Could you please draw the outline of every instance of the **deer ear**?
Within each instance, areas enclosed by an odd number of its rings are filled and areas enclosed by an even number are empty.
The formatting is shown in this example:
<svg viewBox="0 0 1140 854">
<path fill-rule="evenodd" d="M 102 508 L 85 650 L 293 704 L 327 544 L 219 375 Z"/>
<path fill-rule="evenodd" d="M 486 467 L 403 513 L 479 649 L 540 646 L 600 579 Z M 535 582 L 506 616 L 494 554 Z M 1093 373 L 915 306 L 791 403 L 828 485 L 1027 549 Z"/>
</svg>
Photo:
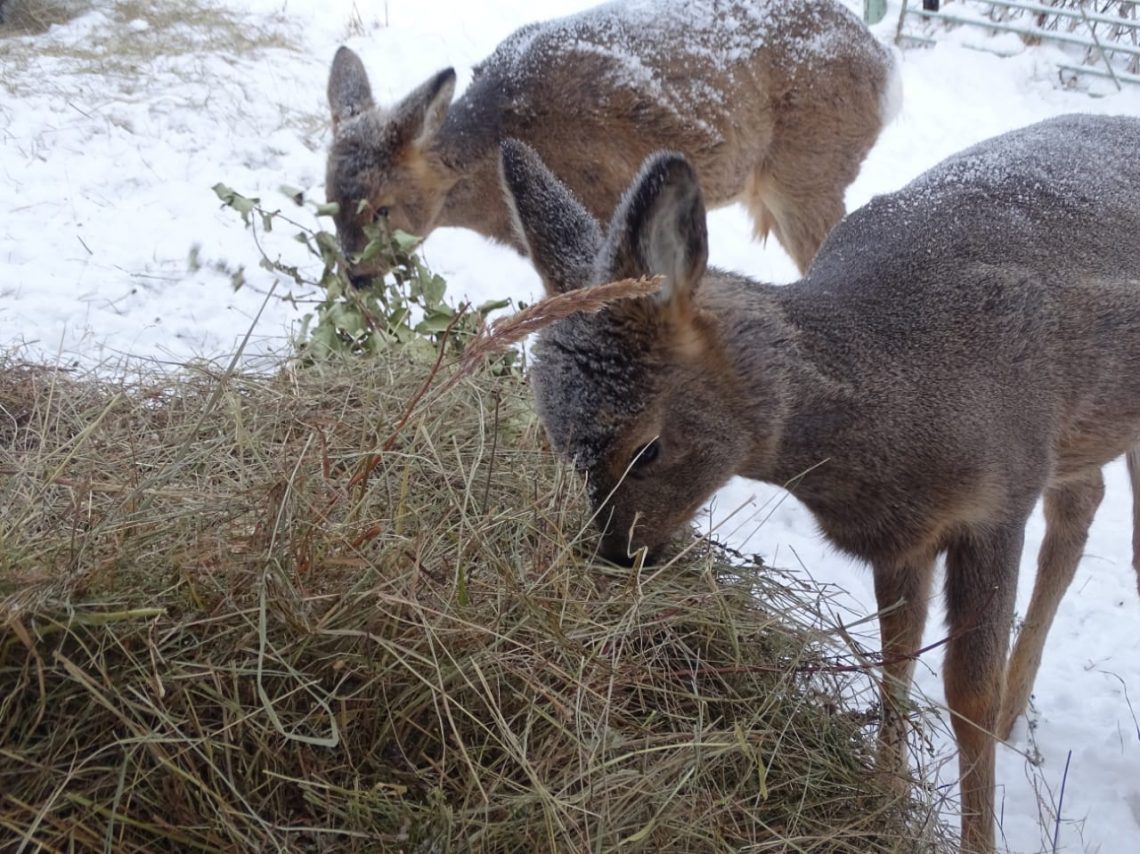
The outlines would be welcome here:
<svg viewBox="0 0 1140 854">
<path fill-rule="evenodd" d="M 331 68 L 327 90 L 334 132 L 343 121 L 374 108 L 374 104 L 367 74 L 360 57 L 349 48 L 342 46 L 336 51 Z"/>
<path fill-rule="evenodd" d="M 607 243 L 608 273 L 613 279 L 660 275 L 665 278 L 661 289 L 650 299 L 659 306 L 679 308 L 687 307 L 706 269 L 708 250 L 706 212 L 696 174 L 686 159 L 681 154 L 662 152 L 648 158 L 612 217 Z"/>
<path fill-rule="evenodd" d="M 398 129 L 399 138 L 404 142 L 420 147 L 430 144 L 440 129 L 445 119 L 453 97 L 456 84 L 456 73 L 451 67 L 439 72 L 408 95 L 394 108 L 392 120 Z"/>
<path fill-rule="evenodd" d="M 595 259 L 602 242 L 599 224 L 573 194 L 545 165 L 536 151 L 518 140 L 509 139 L 500 143 L 505 196 L 515 230 L 543 281 L 548 294 L 562 293 L 588 284 Z"/>
</svg>

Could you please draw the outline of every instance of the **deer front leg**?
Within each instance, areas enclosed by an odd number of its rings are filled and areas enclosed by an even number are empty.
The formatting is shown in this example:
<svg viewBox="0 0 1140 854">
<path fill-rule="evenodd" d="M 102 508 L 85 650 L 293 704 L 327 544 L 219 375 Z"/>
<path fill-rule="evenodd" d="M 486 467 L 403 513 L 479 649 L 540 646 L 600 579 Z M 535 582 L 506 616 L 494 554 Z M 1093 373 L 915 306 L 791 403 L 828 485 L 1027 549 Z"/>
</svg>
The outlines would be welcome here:
<svg viewBox="0 0 1140 854">
<path fill-rule="evenodd" d="M 932 554 L 927 559 L 899 564 L 875 565 L 874 580 L 879 616 L 883 663 L 880 687 L 882 718 L 879 739 L 878 771 L 889 776 L 892 786 L 899 794 L 905 794 L 909 787 L 909 774 L 906 747 L 906 706 L 915 663 L 914 655 L 920 646 L 927 614 L 934 559 Z"/>
<path fill-rule="evenodd" d="M 962 802 L 961 851 L 970 854 L 987 854 L 994 850 L 995 743 L 993 737 L 1001 701 L 1002 683 L 1016 592 L 1018 565 L 1024 538 L 1024 519 L 1017 523 L 997 523 L 967 532 L 956 539 L 947 551 L 946 572 L 947 619 L 950 637 L 944 664 L 945 689 L 959 751 L 960 786 Z"/>
</svg>

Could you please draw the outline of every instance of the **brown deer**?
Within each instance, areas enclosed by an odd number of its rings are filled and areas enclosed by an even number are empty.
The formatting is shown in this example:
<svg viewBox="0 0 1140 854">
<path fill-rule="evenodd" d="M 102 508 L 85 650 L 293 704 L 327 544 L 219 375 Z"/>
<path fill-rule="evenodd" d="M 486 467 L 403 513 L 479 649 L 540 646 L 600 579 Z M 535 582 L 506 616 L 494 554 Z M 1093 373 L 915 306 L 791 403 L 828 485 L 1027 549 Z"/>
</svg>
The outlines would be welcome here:
<svg viewBox="0 0 1140 854">
<path fill-rule="evenodd" d="M 365 226 L 376 220 L 424 238 L 438 226 L 463 226 L 522 251 L 500 190 L 499 142 L 509 137 L 527 141 L 574 191 L 593 216 L 607 219 L 646 156 L 664 146 L 684 153 L 696 169 L 710 205 L 747 204 L 760 238 L 772 231 L 803 271 L 826 235 L 844 213 L 843 193 L 902 97 L 893 55 L 838 0 L 630 0 L 610 3 L 570 17 L 529 25 L 510 35 L 474 72 L 473 82 L 453 105 L 456 72 L 444 69 L 388 110 L 376 107 L 362 60 L 345 46 L 336 51 L 327 85 L 334 134 L 325 179 L 328 200 L 341 206 L 335 224 L 347 257 L 358 255 L 367 242 Z M 365 280 L 379 270 L 374 263 L 357 262 L 352 274 Z"/>
<path fill-rule="evenodd" d="M 905 732 L 901 716 L 924 626 L 936 556 L 945 554 L 948 639 L 943 676 L 959 749 L 963 851 L 993 850 L 995 734 L 1003 738 L 1027 701 L 1049 625 L 1071 579 L 1104 488 L 1101 467 L 1127 452 L 1135 491 L 1140 483 L 1140 118 L 1072 115 L 1000 136 L 951 157 L 896 193 L 878 197 L 834 228 L 805 279 L 781 288 L 707 268 L 705 209 L 694 168 L 679 154 L 662 153 L 649 158 L 605 230 L 530 148 L 513 140 L 503 144 L 503 173 L 519 230 L 549 293 L 627 277 L 662 275 L 665 283 L 655 296 L 615 303 L 596 315 L 574 315 L 541 333 L 531 373 L 539 413 L 555 447 L 583 471 L 603 529 L 602 552 L 618 562 L 645 548 L 649 560 L 733 474 L 784 485 L 807 506 L 835 546 L 872 564 L 880 617 L 883 663 L 880 767 L 906 784 Z M 1042 494 L 1048 523 L 1032 603 L 1002 684 L 1026 519 Z"/>
</svg>

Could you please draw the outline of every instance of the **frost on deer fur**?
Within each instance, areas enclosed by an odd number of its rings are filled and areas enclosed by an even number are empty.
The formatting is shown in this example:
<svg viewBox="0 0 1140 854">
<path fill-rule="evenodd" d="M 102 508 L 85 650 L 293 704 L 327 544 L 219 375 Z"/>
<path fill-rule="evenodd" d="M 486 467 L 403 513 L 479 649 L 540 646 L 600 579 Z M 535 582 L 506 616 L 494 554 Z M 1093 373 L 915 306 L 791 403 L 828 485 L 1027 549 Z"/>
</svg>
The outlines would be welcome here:
<svg viewBox="0 0 1140 854">
<path fill-rule="evenodd" d="M 1108 129 L 1126 135 L 1134 133 L 1132 125 L 1108 123 L 1088 115 L 1077 114 L 1041 123 L 1036 130 L 1034 147 L 1024 146 L 1025 129 L 1002 136 L 994 145 L 979 144 L 957 153 L 913 182 L 912 188 L 923 188 L 932 193 L 952 185 L 968 184 L 980 189 L 1008 185 L 1012 178 L 1021 186 L 1031 186 L 1037 193 L 1046 187 L 1061 201 L 1078 203 L 1087 198 L 1094 185 L 1084 176 L 1076 176 L 1064 165 L 1075 155 L 1073 139 L 1079 139 L 1078 148 L 1095 150 L 1105 142 Z M 1098 195 L 1116 196 L 1121 206 L 1133 200 L 1131 191 L 1122 182 L 1103 185 L 1097 182 L 1094 188 Z M 1114 149 L 1106 147 L 1100 159 L 1102 172 L 1107 175 L 1123 174 L 1126 162 L 1111 157 Z M 1140 138 L 1136 138 L 1134 151 L 1140 152 Z"/>
<path fill-rule="evenodd" d="M 1066 230 L 1094 207 L 1127 216 L 1135 208 L 1134 192 L 1123 181 L 1105 180 L 1106 176 L 1130 174 L 1135 167 L 1117 151 L 1140 151 L 1135 122 L 1128 117 L 1110 118 L 1076 114 L 1055 118 L 962 150 L 911 182 L 903 191 L 874 198 L 866 208 L 883 221 L 898 223 L 875 234 L 864 233 L 868 215 L 852 216 L 824 243 L 830 250 L 819 254 L 819 266 L 828 269 L 845 265 L 849 273 L 862 261 L 861 241 L 873 240 L 881 245 L 893 245 L 895 257 L 906 257 L 911 243 L 898 234 L 903 225 L 919 214 L 933 225 L 926 237 L 932 251 L 972 251 L 976 260 L 992 263 L 1020 258 L 1024 264 L 1034 264 L 1039 248 L 1018 241 L 997 239 L 990 232 L 979 232 L 963 209 L 963 198 L 1001 200 L 1006 220 L 1020 224 L 1047 222 L 1059 241 L 1066 238 Z M 1091 240 L 1067 247 L 1091 272 L 1099 269 L 1098 252 Z M 1069 166 L 1075 157 L 1098 165 L 1098 174 L 1077 173 Z"/>
<path fill-rule="evenodd" d="M 495 70 L 507 77 L 522 78 L 534 73 L 551 73 L 551 65 L 570 66 L 576 53 L 595 52 L 612 59 L 608 82 L 646 91 L 658 102 L 680 113 L 693 103 L 722 103 L 722 97 L 697 74 L 677 72 L 677 44 L 684 44 L 685 54 L 702 59 L 709 69 L 725 69 L 745 61 L 760 52 L 779 48 L 780 63 L 809 75 L 815 59 L 831 60 L 838 55 L 863 55 L 879 60 L 888 50 L 870 41 L 851 38 L 852 29 L 863 26 L 839 3 L 828 0 L 754 0 L 750 2 L 712 0 L 618 0 L 569 16 L 522 28 L 506 40 L 487 61 L 475 69 L 475 76 Z M 850 27 L 820 27 L 819 21 L 838 12 L 850 22 Z"/>
</svg>

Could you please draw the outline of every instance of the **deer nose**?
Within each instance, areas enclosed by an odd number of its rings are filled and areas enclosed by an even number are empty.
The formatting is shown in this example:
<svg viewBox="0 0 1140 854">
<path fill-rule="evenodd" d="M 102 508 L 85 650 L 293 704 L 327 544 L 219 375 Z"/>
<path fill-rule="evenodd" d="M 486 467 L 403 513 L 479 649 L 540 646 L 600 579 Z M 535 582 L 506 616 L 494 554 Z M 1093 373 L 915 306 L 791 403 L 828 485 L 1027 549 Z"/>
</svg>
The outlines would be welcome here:
<svg viewBox="0 0 1140 854">
<path fill-rule="evenodd" d="M 354 288 L 359 290 L 369 287 L 373 280 L 373 276 L 369 274 L 353 274 L 349 276 L 350 282 Z"/>
<path fill-rule="evenodd" d="M 632 567 L 637 559 L 642 548 L 648 546 L 643 565 L 651 565 L 657 562 L 662 550 L 662 546 L 650 546 L 644 543 L 631 543 L 627 534 L 623 532 L 619 535 L 612 532 L 607 532 L 603 536 L 599 551 L 600 555 L 608 561 L 622 567 Z"/>
<path fill-rule="evenodd" d="M 623 547 L 618 549 L 606 548 L 604 545 L 601 551 L 601 555 L 608 561 L 616 565 L 623 567 L 632 567 L 634 563 L 634 557 L 628 553 L 627 549 Z"/>
</svg>

